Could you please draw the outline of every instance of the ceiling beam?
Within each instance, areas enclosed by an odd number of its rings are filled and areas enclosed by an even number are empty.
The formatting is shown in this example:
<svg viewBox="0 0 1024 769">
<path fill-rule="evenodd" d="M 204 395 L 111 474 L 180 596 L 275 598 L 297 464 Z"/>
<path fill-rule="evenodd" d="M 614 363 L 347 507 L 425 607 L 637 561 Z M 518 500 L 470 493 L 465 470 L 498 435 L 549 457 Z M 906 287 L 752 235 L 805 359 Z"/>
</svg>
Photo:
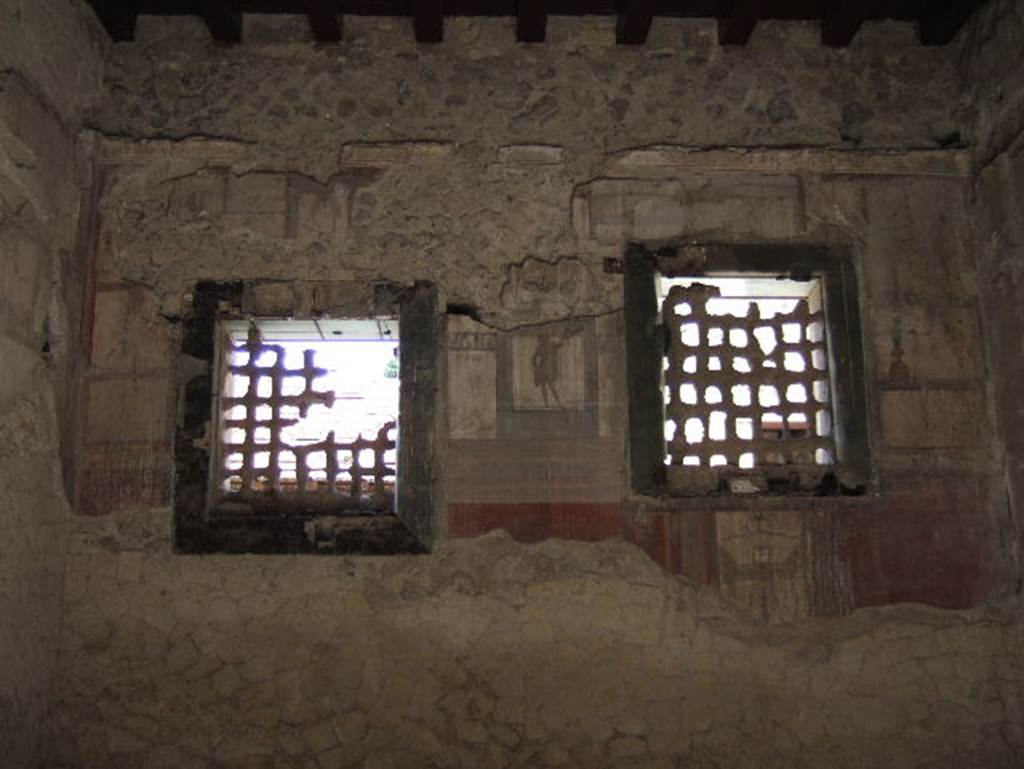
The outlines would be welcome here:
<svg viewBox="0 0 1024 769">
<path fill-rule="evenodd" d="M 951 42 L 975 9 L 981 4 L 981 0 L 950 0 L 946 2 L 930 2 L 925 4 L 919 23 L 919 32 L 922 45 L 941 45 Z"/>
<path fill-rule="evenodd" d="M 760 0 L 724 0 L 720 5 L 720 16 L 718 21 L 719 35 L 719 44 L 724 45 L 745 45 L 748 41 L 759 18 Z"/>
<path fill-rule="evenodd" d="M 825 45 L 835 47 L 843 47 L 848 46 L 859 30 L 862 25 L 881 5 L 882 0 L 832 0 L 826 6 L 822 20 L 822 41 Z"/>
<path fill-rule="evenodd" d="M 547 0 L 518 0 L 517 7 L 517 20 L 516 37 L 518 42 L 529 43 L 541 43 L 545 41 L 546 35 L 547 13 Z"/>
<path fill-rule="evenodd" d="M 655 5 L 655 0 L 628 0 L 623 11 L 619 16 L 616 27 L 616 40 L 618 44 L 631 45 L 641 45 L 645 43 L 653 20 Z"/>
<path fill-rule="evenodd" d="M 136 22 L 138 14 L 138 0 L 90 0 L 90 5 L 114 42 L 124 42 L 134 40 Z"/>
<path fill-rule="evenodd" d="M 302 0 L 309 18 L 310 26 L 316 42 L 321 43 L 333 43 L 340 42 L 342 38 L 342 31 L 338 16 L 338 9 L 336 0 Z"/>
<path fill-rule="evenodd" d="M 242 29 L 242 19 L 241 6 L 239 0 L 203 0 L 202 6 L 204 19 L 212 37 L 216 41 L 222 43 L 241 43 Z"/>
<path fill-rule="evenodd" d="M 444 35 L 443 0 L 414 0 L 414 25 L 416 42 L 425 43 L 438 43 L 442 41 Z"/>
</svg>

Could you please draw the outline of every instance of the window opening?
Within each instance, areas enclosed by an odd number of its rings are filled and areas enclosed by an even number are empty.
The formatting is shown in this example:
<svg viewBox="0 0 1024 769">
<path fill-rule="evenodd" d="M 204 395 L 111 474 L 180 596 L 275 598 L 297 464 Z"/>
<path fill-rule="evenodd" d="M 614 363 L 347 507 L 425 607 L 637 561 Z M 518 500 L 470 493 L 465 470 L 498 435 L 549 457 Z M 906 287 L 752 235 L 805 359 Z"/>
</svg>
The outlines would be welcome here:
<svg viewBox="0 0 1024 769">
<path fill-rule="evenodd" d="M 766 466 L 830 466 L 836 457 L 821 279 L 797 280 L 745 275 L 741 277 L 658 278 L 658 299 L 667 340 L 663 362 L 665 465 L 750 469 Z"/>
<path fill-rule="evenodd" d="M 399 401 L 398 320 L 390 319 L 307 320 L 266 319 L 221 320 L 221 389 L 217 405 L 219 445 L 212 488 L 218 497 L 238 498 L 262 508 L 269 501 L 305 512 L 393 513 L 395 509 Z"/>
</svg>

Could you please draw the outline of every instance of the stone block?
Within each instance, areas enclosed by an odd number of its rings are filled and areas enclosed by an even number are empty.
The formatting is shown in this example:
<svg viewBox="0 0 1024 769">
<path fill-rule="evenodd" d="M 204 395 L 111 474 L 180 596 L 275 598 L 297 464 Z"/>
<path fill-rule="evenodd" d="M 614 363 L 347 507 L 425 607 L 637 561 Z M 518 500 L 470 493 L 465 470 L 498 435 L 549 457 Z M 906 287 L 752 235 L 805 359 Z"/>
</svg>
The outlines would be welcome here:
<svg viewBox="0 0 1024 769">
<path fill-rule="evenodd" d="M 980 390 L 886 390 L 881 393 L 880 408 L 881 428 L 884 445 L 893 448 L 978 448 L 988 445 L 990 429 L 984 395 Z"/>
<path fill-rule="evenodd" d="M 91 363 L 100 368 L 130 372 L 137 372 L 156 369 L 167 370 L 172 366 L 171 326 L 159 315 L 160 307 L 157 297 L 151 290 L 139 285 L 121 284 L 114 286 L 103 286 L 96 291 L 92 340 Z"/>
<path fill-rule="evenodd" d="M 170 434 L 170 415 L 169 403 L 171 392 L 172 380 L 169 374 L 142 377 L 120 377 L 90 380 L 87 386 L 87 396 L 85 437 L 86 443 L 123 443 L 135 441 L 154 442 L 166 441 Z"/>
<path fill-rule="evenodd" d="M 449 436 L 453 439 L 478 439 L 495 438 L 497 430 L 497 356 L 495 352 L 483 350 L 448 350 L 448 390 Z"/>
</svg>

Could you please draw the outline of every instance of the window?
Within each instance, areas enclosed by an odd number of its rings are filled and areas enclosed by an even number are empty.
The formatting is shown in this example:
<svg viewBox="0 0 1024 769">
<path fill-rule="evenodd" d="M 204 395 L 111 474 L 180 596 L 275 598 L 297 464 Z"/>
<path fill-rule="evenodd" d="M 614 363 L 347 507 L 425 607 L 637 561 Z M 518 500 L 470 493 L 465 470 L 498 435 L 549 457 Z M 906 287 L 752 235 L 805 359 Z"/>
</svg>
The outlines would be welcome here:
<svg viewBox="0 0 1024 769">
<path fill-rule="evenodd" d="M 410 288 L 348 284 L 208 283 L 196 287 L 185 323 L 181 370 L 193 372 L 184 385 L 176 446 L 177 481 L 175 485 L 176 545 L 179 552 L 350 553 L 376 554 L 421 552 L 429 548 L 433 533 L 432 473 L 436 380 L 436 294 L 427 283 Z"/>
<path fill-rule="evenodd" d="M 396 318 L 283 320 L 279 319 L 221 320 L 219 338 L 220 385 L 214 410 L 219 422 L 215 467 L 219 475 L 211 486 L 211 507 L 225 502 L 244 504 L 257 511 L 290 512 L 303 509 L 331 513 L 394 513 L 399 401 L 398 357 L 399 325 Z"/>
<path fill-rule="evenodd" d="M 855 277 L 846 256 L 826 249 L 806 247 L 710 246 L 654 252 L 633 245 L 626 257 L 626 301 L 630 371 L 631 472 L 634 490 L 658 494 L 759 493 L 835 493 L 863 491 L 866 473 L 866 441 Z"/>
</svg>

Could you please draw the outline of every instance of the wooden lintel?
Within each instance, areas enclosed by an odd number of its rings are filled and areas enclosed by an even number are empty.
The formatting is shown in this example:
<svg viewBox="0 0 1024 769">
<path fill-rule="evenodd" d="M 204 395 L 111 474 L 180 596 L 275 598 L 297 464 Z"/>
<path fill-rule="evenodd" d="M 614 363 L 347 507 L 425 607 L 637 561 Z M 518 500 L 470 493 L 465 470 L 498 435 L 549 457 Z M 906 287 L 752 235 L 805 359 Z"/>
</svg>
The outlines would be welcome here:
<svg viewBox="0 0 1024 769">
<path fill-rule="evenodd" d="M 760 0 L 731 0 L 721 4 L 725 12 L 718 19 L 719 37 L 719 44 L 724 45 L 746 45 L 760 16 Z"/>
<path fill-rule="evenodd" d="M 215 41 L 222 43 L 241 43 L 242 31 L 242 19 L 241 6 L 239 0 L 203 0 L 203 16 L 212 37 Z"/>
<path fill-rule="evenodd" d="M 529 43 L 541 43 L 545 41 L 546 35 L 547 13 L 547 0 L 518 0 L 517 9 L 517 22 L 516 37 L 518 42 Z"/>
<path fill-rule="evenodd" d="M 618 19 L 616 27 L 616 40 L 618 44 L 629 45 L 641 45 L 645 43 L 653 20 L 655 5 L 654 0 L 629 0 Z"/>
<path fill-rule="evenodd" d="M 134 40 L 136 23 L 139 10 L 138 5 L 138 0 L 89 0 L 94 11 L 113 41 L 118 42 L 125 42 Z"/>
<path fill-rule="evenodd" d="M 946 2 L 931 2 L 923 4 L 924 8 L 919 23 L 919 31 L 922 44 L 927 45 L 941 45 L 951 42 L 975 9 L 981 4 L 981 0 L 950 0 Z"/>
<path fill-rule="evenodd" d="M 342 38 L 342 30 L 338 15 L 338 9 L 336 0 L 303 0 L 310 23 L 311 28 L 315 41 L 319 43 L 331 43 L 340 42 Z"/>
<path fill-rule="evenodd" d="M 414 19 L 415 37 L 418 43 L 437 43 L 442 41 L 444 35 L 443 0 L 414 0 Z"/>
<path fill-rule="evenodd" d="M 871 16 L 881 4 L 881 0 L 832 0 L 826 8 L 822 21 L 822 41 L 825 45 L 835 47 L 844 47 L 850 44 L 865 20 Z"/>
</svg>

